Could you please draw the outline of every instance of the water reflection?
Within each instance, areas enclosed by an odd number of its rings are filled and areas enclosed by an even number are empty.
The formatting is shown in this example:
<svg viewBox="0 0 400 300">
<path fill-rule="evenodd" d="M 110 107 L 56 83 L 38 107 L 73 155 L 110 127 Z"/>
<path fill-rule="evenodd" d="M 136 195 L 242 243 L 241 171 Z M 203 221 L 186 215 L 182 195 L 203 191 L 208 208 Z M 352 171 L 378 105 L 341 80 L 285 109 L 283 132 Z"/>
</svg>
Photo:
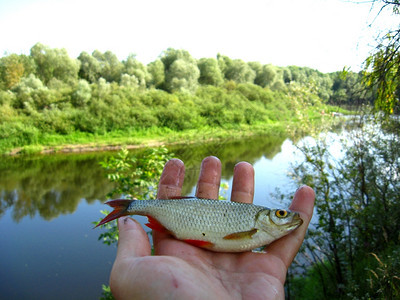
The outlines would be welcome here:
<svg viewBox="0 0 400 300">
<path fill-rule="evenodd" d="M 115 153 L 102 153 L 24 157 L 3 157 L 0 162 L 0 235 L 7 243 L 2 244 L 0 276 L 3 280 L 0 284 L 1 299 L 57 299 L 61 297 L 67 299 L 96 299 L 100 298 L 101 284 L 107 283 L 116 249 L 102 244 L 97 240 L 100 230 L 92 230 L 91 222 L 100 218 L 99 210 L 107 208 L 99 200 L 105 200 L 111 187 L 99 163 Z M 183 194 L 190 195 L 197 181 L 202 159 L 210 155 L 218 156 L 222 163 L 222 176 L 225 181 L 231 180 L 234 166 L 238 161 L 245 160 L 255 165 L 256 173 L 256 197 L 261 205 L 269 205 L 266 199 L 274 186 L 284 183 L 285 174 L 276 168 L 286 166 L 282 161 L 290 159 L 287 152 L 281 152 L 290 143 L 281 136 L 261 136 L 235 141 L 174 146 L 169 148 L 179 158 L 185 162 L 186 172 Z M 140 150 L 131 154 L 141 155 Z M 22 284 L 25 288 L 19 289 Z"/>
<path fill-rule="evenodd" d="M 63 155 L 7 158 L 3 158 L 0 163 L 0 218 L 7 208 L 13 207 L 12 215 L 13 220 L 17 222 L 26 216 L 34 217 L 38 213 L 43 219 L 48 220 L 55 218 L 61 214 L 71 214 L 76 210 L 79 203 L 83 197 L 89 204 L 97 199 L 105 200 L 105 195 L 112 189 L 112 184 L 106 179 L 102 170 L 98 163 L 104 155 Z"/>
<path fill-rule="evenodd" d="M 246 139 L 238 140 L 227 140 L 222 142 L 210 143 L 198 145 L 191 145 L 170 147 L 170 150 L 175 153 L 175 157 L 179 158 L 184 161 L 186 167 L 185 180 L 182 192 L 185 195 L 191 192 L 192 187 L 196 185 L 200 168 L 200 164 L 203 158 L 210 155 L 218 156 L 222 163 L 222 179 L 229 179 L 233 174 L 234 165 L 240 161 L 246 161 L 253 164 L 261 157 L 272 158 L 281 150 L 281 146 L 286 137 L 281 135 L 265 135 L 263 136 L 254 136 Z"/>
<path fill-rule="evenodd" d="M 99 163 L 115 153 L 93 153 L 91 154 L 81 154 L 22 157 L 3 157 L 0 163 L 0 218 L 8 208 L 12 208 L 12 219 L 17 222 L 26 216 L 33 217 L 38 213 L 43 220 L 51 220 L 62 214 L 71 214 L 76 211 L 79 203 L 84 198 L 88 204 L 98 200 L 105 200 L 107 195 L 114 186 L 105 178 L 105 174 Z M 186 166 L 186 175 L 182 194 L 189 194 L 197 181 L 201 161 L 205 156 L 213 155 L 218 156 L 222 162 L 222 177 L 227 180 L 232 176 L 234 165 L 238 162 L 243 160 L 253 163 L 262 156 L 269 158 L 274 157 L 280 150 L 285 137 L 274 135 L 253 137 L 237 141 L 229 141 L 192 145 L 180 145 L 169 148 L 177 157 L 184 161 Z M 132 154 L 140 155 L 141 151 L 136 151 Z"/>
</svg>

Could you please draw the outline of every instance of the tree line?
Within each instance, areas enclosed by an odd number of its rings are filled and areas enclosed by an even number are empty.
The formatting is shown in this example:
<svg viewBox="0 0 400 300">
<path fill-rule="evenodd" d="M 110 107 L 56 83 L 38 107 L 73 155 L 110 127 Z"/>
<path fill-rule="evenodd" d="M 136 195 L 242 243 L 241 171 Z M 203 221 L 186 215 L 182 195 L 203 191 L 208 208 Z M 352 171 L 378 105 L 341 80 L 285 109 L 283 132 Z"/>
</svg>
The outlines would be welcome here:
<svg viewBox="0 0 400 300">
<path fill-rule="evenodd" d="M 70 57 L 65 49 L 51 48 L 37 42 L 31 49 L 29 55 L 10 54 L 0 59 L 0 149 L 4 150 L 31 144 L 41 144 L 44 134 L 70 135 L 74 133 L 103 134 L 114 131 L 141 130 L 154 127 L 181 130 L 208 127 L 221 127 L 260 123 L 296 121 L 300 118 L 307 119 L 311 112 L 324 111 L 324 104 L 354 104 L 359 101 L 370 103 L 374 100 L 370 92 L 354 96 L 362 84 L 362 74 L 348 72 L 347 76 L 342 76 L 342 72 L 324 74 L 316 70 L 294 66 L 282 67 L 234 59 L 218 54 L 216 58 L 203 58 L 196 60 L 186 50 L 167 49 L 154 61 L 146 65 L 137 60 L 133 54 L 120 61 L 114 53 L 107 51 L 103 53 L 97 50 L 90 54 L 83 52 L 76 59 Z"/>
<path fill-rule="evenodd" d="M 30 50 L 30 55 L 23 55 L 11 54 L 0 58 L 0 90 L 16 92 L 28 79 L 35 80 L 37 84 L 52 88 L 62 85 L 69 85 L 80 95 L 88 84 L 98 84 L 99 80 L 137 89 L 147 89 L 156 88 L 172 93 L 179 91 L 195 92 L 199 85 L 221 86 L 227 81 L 232 81 L 238 84 L 244 83 L 257 85 L 263 88 L 284 91 L 289 84 L 295 83 L 312 85 L 321 99 L 332 104 L 351 103 L 355 100 L 351 97 L 357 90 L 357 84 L 361 84 L 362 73 L 348 72 L 347 76 L 341 76 L 341 72 L 325 74 L 310 68 L 293 66 L 279 67 L 268 64 L 264 65 L 258 62 L 245 62 L 240 59 L 232 59 L 226 56 L 218 54 L 216 58 L 202 58 L 198 60 L 194 59 L 188 51 L 169 48 L 163 52 L 159 58 L 146 65 L 137 60 L 133 54 L 129 55 L 125 60 L 120 61 L 115 54 L 110 51 L 102 52 L 96 50 L 91 54 L 83 52 L 75 59 L 70 57 L 65 49 L 54 49 L 37 42 Z M 371 96 L 366 96 L 363 100 L 371 100 Z"/>
</svg>

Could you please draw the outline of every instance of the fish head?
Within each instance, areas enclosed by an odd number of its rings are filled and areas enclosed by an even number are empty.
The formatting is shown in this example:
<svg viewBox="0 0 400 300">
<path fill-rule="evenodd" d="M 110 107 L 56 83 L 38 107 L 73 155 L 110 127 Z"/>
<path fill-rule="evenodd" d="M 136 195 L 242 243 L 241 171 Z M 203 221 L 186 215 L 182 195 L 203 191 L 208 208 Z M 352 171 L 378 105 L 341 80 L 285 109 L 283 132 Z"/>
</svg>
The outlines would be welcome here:
<svg viewBox="0 0 400 300">
<path fill-rule="evenodd" d="M 287 210 L 281 209 L 264 209 L 257 214 L 256 220 L 256 224 L 257 228 L 266 232 L 267 232 L 273 236 L 280 237 L 286 234 L 300 226 L 304 222 L 300 217 L 299 213 Z"/>
</svg>

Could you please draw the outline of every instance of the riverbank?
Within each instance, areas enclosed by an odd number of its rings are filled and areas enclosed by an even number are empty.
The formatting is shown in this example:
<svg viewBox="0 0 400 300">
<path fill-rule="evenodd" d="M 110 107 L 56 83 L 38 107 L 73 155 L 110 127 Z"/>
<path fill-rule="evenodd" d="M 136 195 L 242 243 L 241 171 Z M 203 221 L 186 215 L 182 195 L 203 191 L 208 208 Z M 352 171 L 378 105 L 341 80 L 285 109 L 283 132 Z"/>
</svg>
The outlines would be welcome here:
<svg viewBox="0 0 400 300">
<path fill-rule="evenodd" d="M 104 151 L 116 151 L 122 148 L 135 149 L 150 147 L 156 147 L 164 145 L 192 144 L 241 138 L 259 135 L 279 135 L 286 134 L 290 136 L 300 135 L 305 132 L 311 132 L 317 128 L 320 130 L 330 126 L 333 122 L 337 122 L 338 118 L 331 114 L 327 115 L 321 115 L 307 120 L 307 124 L 298 121 L 286 122 L 260 123 L 249 125 L 242 124 L 222 128 L 220 127 L 204 127 L 197 129 L 191 129 L 180 131 L 176 131 L 169 128 L 163 128 L 155 127 L 139 130 L 121 130 L 100 134 L 92 134 L 79 132 L 75 132 L 69 135 L 51 134 L 43 134 L 40 139 L 41 142 L 11 149 L 7 151 L 3 151 L 3 155 L 15 155 L 38 154 L 95 152 Z"/>
<path fill-rule="evenodd" d="M 175 131 L 168 128 L 158 128 L 154 127 L 142 130 L 134 130 L 118 131 L 102 134 L 90 134 L 77 132 L 67 136 L 52 134 L 43 135 L 41 144 L 28 145 L 15 148 L 10 151 L 2 153 L 8 155 L 33 154 L 70 153 L 106 151 L 115 151 L 123 148 L 132 149 L 136 149 L 148 147 L 156 147 L 164 145 L 187 144 L 192 144 L 222 140 L 234 137 L 237 138 L 246 137 L 254 135 L 269 134 L 273 132 L 280 133 L 286 132 L 283 124 L 256 124 L 258 125 L 248 126 L 242 125 L 230 128 L 213 128 L 209 127 L 180 131 Z"/>
</svg>

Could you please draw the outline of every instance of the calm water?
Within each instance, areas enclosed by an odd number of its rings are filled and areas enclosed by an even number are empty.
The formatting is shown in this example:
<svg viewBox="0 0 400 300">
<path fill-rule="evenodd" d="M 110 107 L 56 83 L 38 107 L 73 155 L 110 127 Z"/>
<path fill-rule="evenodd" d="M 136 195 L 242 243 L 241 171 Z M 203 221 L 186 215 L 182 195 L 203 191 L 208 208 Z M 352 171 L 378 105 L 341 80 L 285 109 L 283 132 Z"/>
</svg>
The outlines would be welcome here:
<svg viewBox="0 0 400 300">
<path fill-rule="evenodd" d="M 97 240 L 101 229 L 92 230 L 92 222 L 101 218 L 100 210 L 106 208 L 103 203 L 106 199 L 106 195 L 112 188 L 99 164 L 105 157 L 116 153 L 98 153 L 92 154 L 57 155 L 7 158 L 1 156 L 0 169 L 0 299 L 99 299 L 101 292 L 101 285 L 107 283 L 109 275 L 116 252 L 116 247 L 104 245 Z M 299 153 L 294 153 L 295 149 L 292 142 L 283 136 L 252 138 L 235 142 L 215 143 L 198 146 L 188 145 L 171 148 L 177 157 L 186 163 L 186 175 L 183 194 L 193 195 L 201 161 L 205 156 L 214 155 L 221 159 L 223 180 L 231 186 L 233 166 L 240 161 L 248 161 L 255 166 L 255 203 L 272 207 L 286 207 L 291 199 L 286 199 L 282 202 L 270 196 L 277 188 L 283 191 L 293 191 L 297 188 L 290 184 L 287 174 L 291 162 L 300 157 Z M 230 190 L 225 192 L 229 196 Z"/>
</svg>

